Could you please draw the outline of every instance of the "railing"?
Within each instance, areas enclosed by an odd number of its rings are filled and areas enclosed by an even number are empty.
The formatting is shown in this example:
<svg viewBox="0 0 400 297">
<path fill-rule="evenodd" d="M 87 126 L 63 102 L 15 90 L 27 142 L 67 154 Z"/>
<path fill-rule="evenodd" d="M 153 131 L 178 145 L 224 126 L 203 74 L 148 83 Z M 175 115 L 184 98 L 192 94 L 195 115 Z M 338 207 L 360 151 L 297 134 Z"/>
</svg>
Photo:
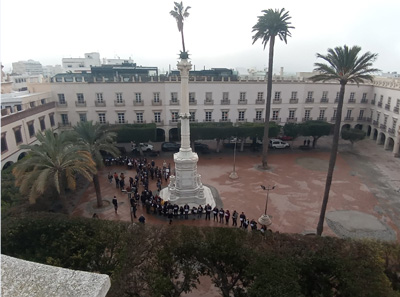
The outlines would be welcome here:
<svg viewBox="0 0 400 297">
<path fill-rule="evenodd" d="M 363 122 L 367 121 L 367 118 L 365 117 L 359 117 L 358 116 L 357 121 Z"/>
<path fill-rule="evenodd" d="M 373 124 L 374 126 L 378 126 L 378 124 L 379 124 L 377 120 L 373 120 Z"/>
<path fill-rule="evenodd" d="M 214 122 L 214 119 L 209 119 L 211 120 L 204 119 L 203 122 Z"/>
<path fill-rule="evenodd" d="M 395 129 L 391 128 L 389 128 L 388 131 L 389 134 L 394 135 L 395 135 Z"/>
<path fill-rule="evenodd" d="M 344 121 L 353 121 L 354 119 L 354 117 L 344 117 Z"/>
<path fill-rule="evenodd" d="M 314 98 L 306 98 L 306 101 L 304 102 L 309 103 L 314 103 Z"/>
<path fill-rule="evenodd" d="M 282 99 L 273 99 L 272 104 L 281 104 L 282 103 Z"/>
<path fill-rule="evenodd" d="M 368 103 L 368 99 L 361 99 L 361 101 L 360 102 L 364 104 Z"/>
<path fill-rule="evenodd" d="M 153 120 L 152 119 L 152 123 L 155 123 L 157 127 L 158 126 L 163 126 L 164 125 L 164 121 L 162 120 L 157 121 Z"/>
<path fill-rule="evenodd" d="M 349 98 L 348 103 L 354 103 L 357 101 L 354 99 L 350 99 Z"/>
<path fill-rule="evenodd" d="M 388 110 L 389 112 L 390 108 L 390 104 L 385 104 L 385 110 Z"/>
<path fill-rule="evenodd" d="M 371 100 L 371 104 L 374 105 L 375 105 L 376 101 L 375 100 Z"/>
<path fill-rule="evenodd" d="M 146 121 L 144 120 L 136 121 L 138 120 L 132 122 L 135 124 L 146 124 Z"/>
<path fill-rule="evenodd" d="M 104 101 L 100 102 L 96 100 L 95 101 L 95 106 L 98 107 L 106 107 L 106 102 Z"/>
<path fill-rule="evenodd" d="M 327 121 L 327 118 L 325 117 L 318 117 L 317 120 L 320 121 Z"/>
<path fill-rule="evenodd" d="M 144 101 L 138 101 L 134 100 L 133 103 L 134 106 L 143 106 L 144 105 Z"/>
<path fill-rule="evenodd" d="M 161 106 L 162 104 L 162 100 L 160 100 L 157 102 L 153 100 L 152 102 L 152 106 Z"/>
<path fill-rule="evenodd" d="M 255 104 L 260 104 L 258 105 L 265 104 L 265 99 L 257 99 L 255 102 Z"/>
<path fill-rule="evenodd" d="M 321 98 L 320 102 L 323 103 L 328 103 L 329 101 L 329 99 L 327 98 Z"/>
<path fill-rule="evenodd" d="M 191 100 L 190 102 L 189 100 L 189 105 L 197 105 L 197 100 Z"/>
<path fill-rule="evenodd" d="M 208 99 L 207 101 L 207 98 L 204 102 L 204 105 L 214 105 L 214 100 L 210 99 L 212 100 Z"/>
<path fill-rule="evenodd" d="M 302 121 L 304 122 L 312 120 L 312 117 L 306 117 L 302 118 Z"/>
<path fill-rule="evenodd" d="M 221 100 L 221 105 L 230 105 L 230 100 L 228 99 L 225 99 Z"/>
<path fill-rule="evenodd" d="M 272 118 L 271 121 L 276 123 L 280 123 L 281 122 L 281 118 Z"/>
<path fill-rule="evenodd" d="M 178 120 L 169 120 L 169 125 L 176 126 L 178 125 Z"/>
<path fill-rule="evenodd" d="M 377 106 L 380 107 L 382 107 L 383 103 L 382 102 L 378 102 Z"/>
<path fill-rule="evenodd" d="M 332 122 L 336 121 L 336 116 L 332 117 L 331 116 L 331 120 Z"/>
<path fill-rule="evenodd" d="M 294 122 L 292 123 L 297 122 L 297 118 L 288 118 L 287 117 L 286 122 Z"/>
<path fill-rule="evenodd" d="M 170 105 L 179 105 L 179 103 L 180 105 L 179 100 L 170 100 Z"/>
<path fill-rule="evenodd" d="M 58 125 L 59 128 L 67 127 L 71 127 L 71 122 L 59 122 Z"/>
<path fill-rule="evenodd" d="M 238 103 L 240 105 L 246 105 L 247 103 L 247 99 L 244 99 L 240 100 L 239 98 Z"/>
<path fill-rule="evenodd" d="M 125 106 L 125 100 L 120 101 L 114 100 L 114 106 Z"/>
<path fill-rule="evenodd" d="M 78 107 L 86 107 L 86 101 L 81 102 L 75 101 L 75 106 Z"/>
<path fill-rule="evenodd" d="M 123 120 L 120 121 L 118 120 L 114 122 L 116 123 L 114 124 L 128 124 L 128 121 L 126 120 L 121 121 Z"/>
<path fill-rule="evenodd" d="M 231 122 L 231 120 L 229 119 L 220 119 L 219 122 Z"/>
<path fill-rule="evenodd" d="M 383 130 L 386 130 L 387 126 L 384 124 L 380 124 L 379 128 Z"/>
<path fill-rule="evenodd" d="M 395 108 L 394 106 L 393 112 L 397 113 L 398 115 L 399 111 L 399 107 L 397 105 Z"/>
<path fill-rule="evenodd" d="M 292 104 L 297 104 L 298 103 L 298 99 L 297 98 L 295 99 L 290 99 L 289 103 Z"/>
<path fill-rule="evenodd" d="M 258 119 L 257 118 L 253 118 L 253 122 L 256 123 L 264 123 L 264 118 Z"/>
<path fill-rule="evenodd" d="M 68 107 L 68 103 L 66 101 L 61 103 L 59 102 L 56 103 L 57 107 L 62 107 L 60 108 L 67 107 Z"/>
<path fill-rule="evenodd" d="M 247 122 L 247 119 L 236 119 L 236 122 L 239 123 L 243 123 Z"/>
</svg>

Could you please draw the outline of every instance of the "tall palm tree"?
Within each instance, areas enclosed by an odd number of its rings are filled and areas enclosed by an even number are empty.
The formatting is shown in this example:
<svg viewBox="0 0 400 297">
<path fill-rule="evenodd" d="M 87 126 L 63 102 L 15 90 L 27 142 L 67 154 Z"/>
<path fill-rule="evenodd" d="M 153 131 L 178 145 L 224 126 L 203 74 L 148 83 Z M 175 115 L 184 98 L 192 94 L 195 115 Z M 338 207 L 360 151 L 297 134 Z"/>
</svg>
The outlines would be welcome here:
<svg viewBox="0 0 400 297">
<path fill-rule="evenodd" d="M 102 151 L 116 156 L 120 153 L 115 144 L 116 133 L 107 131 L 106 126 L 97 123 L 93 125 L 92 121 L 87 122 L 79 122 L 74 128 L 78 142 L 82 149 L 88 151 L 91 155 L 92 158 L 95 163 L 98 170 L 104 166 L 103 159 L 101 153 Z M 100 185 L 99 180 L 98 172 L 95 172 L 92 177 L 93 182 L 96 193 L 97 201 L 97 206 L 102 208 L 103 204 Z"/>
<path fill-rule="evenodd" d="M 183 20 L 189 16 L 189 12 L 188 11 L 191 7 L 189 6 L 185 8 L 184 8 L 182 0 L 180 3 L 176 2 L 174 2 L 174 10 L 171 10 L 170 13 L 176 20 L 177 21 L 178 31 L 181 32 L 182 45 L 183 49 L 183 53 L 186 53 L 185 46 L 183 30 Z"/>
<path fill-rule="evenodd" d="M 340 82 L 340 90 L 336 114 L 333 139 L 324 194 L 317 230 L 317 235 L 321 235 L 323 231 L 323 227 L 332 179 L 337 155 L 343 104 L 345 91 L 345 87 L 348 82 L 359 84 L 365 81 L 373 81 L 373 77 L 371 74 L 380 70 L 372 68 L 372 63 L 377 59 L 377 54 L 372 54 L 368 52 L 358 57 L 361 48 L 357 46 L 349 47 L 345 45 L 342 47 L 336 47 L 333 49 L 328 49 L 328 55 L 322 55 L 317 52 L 317 57 L 324 60 L 329 64 L 319 63 L 315 63 L 315 71 L 320 73 L 309 78 L 314 82 L 319 81 L 324 81 L 335 80 Z"/>
<path fill-rule="evenodd" d="M 269 55 L 267 81 L 267 91 L 264 134 L 263 139 L 262 166 L 263 170 L 268 168 L 267 160 L 269 140 L 269 125 L 271 105 L 272 82 L 273 62 L 275 38 L 277 36 L 287 44 L 287 37 L 291 37 L 290 29 L 294 29 L 287 20 L 292 19 L 283 7 L 281 10 L 274 9 L 263 10 L 264 15 L 258 17 L 258 22 L 253 27 L 252 32 L 256 32 L 253 37 L 253 44 L 259 39 L 261 39 L 265 49 L 268 42 L 269 42 Z"/>
<path fill-rule="evenodd" d="M 20 187 L 20 192 L 24 195 L 28 195 L 29 203 L 35 203 L 37 198 L 50 188 L 54 186 L 58 193 L 63 206 L 63 211 L 68 213 L 67 201 L 65 194 L 65 189 L 75 189 L 76 185 L 76 175 L 79 174 L 90 180 L 92 174 L 96 172 L 95 164 L 92 159 L 89 152 L 83 151 L 78 147 L 71 143 L 66 132 L 56 135 L 50 130 L 46 130 L 44 133 L 40 132 L 36 135 L 39 144 L 31 145 L 21 145 L 20 148 L 30 150 L 27 157 L 17 162 L 13 170 L 16 185 Z"/>
</svg>

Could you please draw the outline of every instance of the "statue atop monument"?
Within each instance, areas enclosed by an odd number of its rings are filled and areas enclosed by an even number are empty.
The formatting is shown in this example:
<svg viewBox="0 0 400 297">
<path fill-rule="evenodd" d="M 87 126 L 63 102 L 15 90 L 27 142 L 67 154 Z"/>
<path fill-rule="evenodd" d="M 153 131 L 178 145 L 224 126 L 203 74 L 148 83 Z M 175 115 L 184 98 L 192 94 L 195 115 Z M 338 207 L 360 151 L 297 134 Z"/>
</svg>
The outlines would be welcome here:
<svg viewBox="0 0 400 297">
<path fill-rule="evenodd" d="M 185 8 L 184 8 L 182 0 L 179 4 L 179 2 L 174 2 L 174 10 L 171 10 L 170 13 L 176 20 L 178 28 L 178 30 L 181 34 L 182 45 L 183 51 L 181 51 L 180 56 L 181 59 L 188 59 L 189 54 L 188 53 L 185 48 L 184 36 L 183 29 L 184 23 L 184 19 L 188 17 L 189 16 L 189 12 L 188 11 L 191 7 L 189 6 Z"/>
</svg>

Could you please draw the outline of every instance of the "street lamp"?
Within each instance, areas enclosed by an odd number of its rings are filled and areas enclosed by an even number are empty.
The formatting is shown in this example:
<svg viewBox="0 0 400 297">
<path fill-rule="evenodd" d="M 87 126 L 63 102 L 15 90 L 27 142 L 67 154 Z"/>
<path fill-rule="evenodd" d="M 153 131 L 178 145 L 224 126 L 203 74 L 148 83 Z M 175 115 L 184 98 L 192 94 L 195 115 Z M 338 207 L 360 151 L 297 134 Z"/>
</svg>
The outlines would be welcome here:
<svg viewBox="0 0 400 297">
<path fill-rule="evenodd" d="M 266 227 L 272 224 L 272 222 L 270 218 L 267 214 L 267 209 L 269 197 L 269 191 L 275 189 L 275 185 L 271 187 L 270 186 L 266 187 L 264 185 L 260 185 L 262 189 L 267 191 L 267 197 L 266 201 L 264 214 L 258 219 L 258 221 L 261 225 L 265 225 Z"/>
<path fill-rule="evenodd" d="M 233 166 L 233 170 L 230 174 L 229 177 L 232 179 L 237 179 L 238 177 L 238 176 L 235 169 L 236 157 L 236 152 L 237 138 L 235 138 L 234 147 L 234 155 Z"/>
</svg>

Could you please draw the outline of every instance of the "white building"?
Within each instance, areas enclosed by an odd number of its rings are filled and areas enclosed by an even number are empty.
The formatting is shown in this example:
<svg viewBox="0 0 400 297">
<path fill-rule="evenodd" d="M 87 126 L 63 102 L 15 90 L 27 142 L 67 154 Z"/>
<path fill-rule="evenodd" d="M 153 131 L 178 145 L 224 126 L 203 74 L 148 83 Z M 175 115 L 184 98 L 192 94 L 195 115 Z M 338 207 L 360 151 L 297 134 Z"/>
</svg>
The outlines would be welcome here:
<svg viewBox="0 0 400 297">
<path fill-rule="evenodd" d="M 180 106 L 180 82 L 178 76 L 123 76 L 118 73 L 118 77 L 95 77 L 91 74 L 58 74 L 47 87 L 52 92 L 37 98 L 53 102 L 52 108 L 36 113 L 23 121 L 8 121 L 7 130 L 4 130 L 2 117 L 2 130 L 6 132 L 5 139 L 9 151 L 17 145 L 15 129 L 28 130 L 27 121 L 34 122 L 35 126 L 40 124 L 39 117 L 44 118 L 46 128 L 68 128 L 80 121 L 91 120 L 95 122 L 113 124 L 156 123 L 159 135 L 164 135 L 167 142 L 176 131 Z M 266 80 L 241 79 L 236 76 L 230 77 L 207 77 L 191 76 L 189 86 L 189 98 L 191 121 L 198 122 L 263 122 L 265 114 Z M 347 84 L 342 119 L 342 126 L 363 129 L 369 137 L 398 157 L 399 151 L 399 134 L 400 78 L 377 78 L 374 83 L 357 84 Z M 334 123 L 338 96 L 340 87 L 339 83 L 314 83 L 304 79 L 278 77 L 274 80 L 272 94 L 271 120 L 283 125 L 288 122 L 300 122 L 317 119 Z M 22 144 L 30 141 L 31 137 L 25 133 L 22 137 Z M 31 85 L 38 92 L 43 84 Z M 2 148 L 2 166 L 7 162 Z"/>
<path fill-rule="evenodd" d="M 13 70 L 13 74 L 28 75 L 39 75 L 43 74 L 43 69 L 41 63 L 37 61 L 31 60 L 27 60 L 29 61 L 23 61 L 13 62 L 12 64 Z"/>
<path fill-rule="evenodd" d="M 96 52 L 91 52 L 93 53 L 86 53 L 84 54 L 84 58 L 63 58 L 62 61 L 62 65 L 65 71 L 70 71 L 74 73 L 78 72 L 78 73 L 83 71 L 90 72 L 91 68 L 89 67 L 94 66 L 99 66 L 101 65 L 100 54 Z"/>
</svg>

